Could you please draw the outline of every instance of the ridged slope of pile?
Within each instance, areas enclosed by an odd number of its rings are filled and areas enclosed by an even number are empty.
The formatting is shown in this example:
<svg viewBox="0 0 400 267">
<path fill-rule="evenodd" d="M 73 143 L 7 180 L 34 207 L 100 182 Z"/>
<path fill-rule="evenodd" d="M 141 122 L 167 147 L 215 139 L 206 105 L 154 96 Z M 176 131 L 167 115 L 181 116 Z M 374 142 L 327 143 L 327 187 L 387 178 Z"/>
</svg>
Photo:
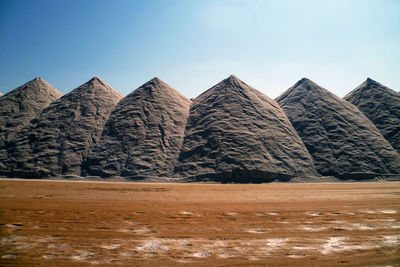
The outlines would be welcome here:
<svg viewBox="0 0 400 267">
<path fill-rule="evenodd" d="M 376 126 L 380 130 L 382 134 L 396 150 L 400 153 L 400 94 L 369 78 L 365 82 L 344 97 L 345 100 L 353 104 L 359 108 Z"/>
<path fill-rule="evenodd" d="M 120 101 L 112 113 L 103 131 L 101 140 L 91 152 L 85 168 L 88 175 L 107 177 L 112 176 L 123 176 L 133 178 L 137 178 L 153 176 L 160 177 L 171 177 L 174 164 L 178 156 L 182 142 L 187 118 L 191 101 L 158 78 L 154 78 L 137 89 Z"/>
<path fill-rule="evenodd" d="M 283 111 L 276 102 L 238 79 L 234 76 L 230 76 L 196 98 L 192 104 L 186 128 L 184 141 L 179 159 L 180 163 L 175 169 L 177 176 L 192 177 L 199 179 L 208 179 L 225 182 L 255 182 L 270 181 L 276 179 L 289 179 L 294 176 L 311 176 L 316 174 L 311 157 Z"/>
<path fill-rule="evenodd" d="M 63 95 L 58 90 L 41 78 L 35 78 L 35 79 L 13 90 L 0 98 L 0 147 L 8 141 L 13 139 L 16 133 L 29 123 L 29 122 L 40 114 L 44 108 L 48 107 L 51 103 L 60 98 Z"/>
<path fill-rule="evenodd" d="M 309 80 L 304 78 L 276 99 L 284 110 L 312 156 L 318 172 L 323 175 L 330 175 L 342 178 L 367 178 L 382 174 L 396 174 L 400 172 L 400 156 L 384 138 L 370 120 L 352 104 L 338 97 Z"/>
<path fill-rule="evenodd" d="M 7 149 L 0 154 L 0 172 L 11 176 L 28 177 L 43 177 L 64 174 L 81 175 L 81 162 L 86 158 L 91 146 L 97 142 L 100 137 L 105 123 L 114 107 L 123 96 L 97 77 L 96 77 L 87 82 L 53 103 L 41 113 L 39 117 L 31 122 L 29 126 L 22 130 L 16 137 L 15 141 L 7 146 Z"/>
</svg>

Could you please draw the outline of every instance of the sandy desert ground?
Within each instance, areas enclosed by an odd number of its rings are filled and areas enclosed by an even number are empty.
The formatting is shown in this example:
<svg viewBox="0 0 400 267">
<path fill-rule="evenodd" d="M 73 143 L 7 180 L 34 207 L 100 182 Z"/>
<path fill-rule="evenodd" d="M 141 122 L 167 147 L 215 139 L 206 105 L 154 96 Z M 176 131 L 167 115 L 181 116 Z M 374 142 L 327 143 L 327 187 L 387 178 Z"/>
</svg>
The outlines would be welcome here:
<svg viewBox="0 0 400 267">
<path fill-rule="evenodd" d="M 247 185 L 231 184 L 162 184 L 13 180 L 1 179 L 0 187 L 0 266 L 32 266 L 37 265 L 50 266 L 122 265 L 137 266 L 177 266 L 181 265 L 204 266 L 239 266 L 243 265 L 294 266 L 400 266 L 400 183 L 343 183 L 321 184 L 291 184 L 279 183 Z"/>
</svg>

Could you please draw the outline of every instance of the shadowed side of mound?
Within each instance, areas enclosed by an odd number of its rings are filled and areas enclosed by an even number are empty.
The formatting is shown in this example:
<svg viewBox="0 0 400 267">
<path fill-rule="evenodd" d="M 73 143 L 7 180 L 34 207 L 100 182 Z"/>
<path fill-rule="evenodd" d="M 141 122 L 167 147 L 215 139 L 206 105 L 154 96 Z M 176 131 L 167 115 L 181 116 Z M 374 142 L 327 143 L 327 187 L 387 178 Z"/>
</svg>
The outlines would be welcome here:
<svg viewBox="0 0 400 267">
<path fill-rule="evenodd" d="M 333 94 L 307 79 L 303 78 L 276 99 L 284 110 L 312 156 L 318 172 L 322 175 L 333 176 L 345 179 L 366 179 L 384 175 L 400 174 L 400 156 L 385 139 L 374 125 L 357 107 Z"/>
<path fill-rule="evenodd" d="M 382 134 L 395 149 L 400 153 L 400 94 L 377 82 L 369 78 L 367 80 L 354 90 L 345 96 L 344 99 L 358 107 L 376 126 L 380 130 Z"/>
<path fill-rule="evenodd" d="M 100 142 L 92 149 L 84 168 L 83 175 L 107 177 L 116 176 L 121 176 L 133 179 L 142 179 L 146 177 L 171 177 L 173 173 L 173 167 L 177 159 L 182 142 L 191 101 L 167 84 L 158 78 L 154 78 L 137 89 L 120 101 L 112 113 L 106 124 Z"/>
<path fill-rule="evenodd" d="M 17 135 L 15 141 L 7 145 L 6 149 L 2 151 L 0 161 L 0 173 L 10 176 L 21 177 L 44 177 L 62 175 L 80 175 L 82 161 L 87 157 L 90 147 L 98 141 L 105 123 L 114 107 L 123 96 L 99 78 L 95 77 L 86 83 L 80 86 L 53 103 L 47 108 L 42 113 Z"/>
<path fill-rule="evenodd" d="M 14 136 L 24 127 L 29 124 L 29 122 L 40 114 L 44 108 L 48 107 L 51 103 L 60 98 L 63 95 L 58 90 L 41 78 L 35 78 L 35 79 L 13 90 L 0 98 L 0 147 L 9 141 L 13 140 Z"/>
<path fill-rule="evenodd" d="M 208 180 L 220 182 L 239 182 L 243 183 L 266 182 L 277 180 L 286 181 L 297 176 L 315 176 L 316 172 L 311 157 L 283 111 L 276 102 L 232 75 L 197 97 L 192 104 L 185 132 L 185 136 L 179 158 L 179 162 L 175 168 L 175 176 L 180 177 L 187 177 L 194 180 Z"/>
</svg>

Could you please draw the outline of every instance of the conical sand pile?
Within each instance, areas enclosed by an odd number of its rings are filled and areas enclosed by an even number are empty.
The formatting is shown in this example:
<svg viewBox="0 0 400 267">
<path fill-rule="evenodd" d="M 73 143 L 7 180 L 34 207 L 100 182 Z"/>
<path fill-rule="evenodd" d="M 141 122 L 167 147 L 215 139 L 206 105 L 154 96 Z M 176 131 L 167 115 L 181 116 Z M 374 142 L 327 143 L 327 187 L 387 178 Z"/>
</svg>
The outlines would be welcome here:
<svg viewBox="0 0 400 267">
<path fill-rule="evenodd" d="M 369 78 L 367 80 L 349 94 L 344 97 L 345 100 L 355 105 L 373 122 L 383 135 L 396 150 L 400 153 L 400 94 Z"/>
<path fill-rule="evenodd" d="M 304 78 L 280 96 L 277 101 L 285 111 L 313 158 L 316 167 L 321 175 L 331 175 L 344 178 L 368 178 L 383 174 L 396 174 L 400 172 L 400 156 L 384 138 L 372 122 L 353 105 L 345 101 L 309 80 Z"/>
<path fill-rule="evenodd" d="M 186 129 L 184 141 L 178 164 L 175 170 L 177 176 L 192 177 L 199 179 L 208 179 L 225 182 L 259 182 L 277 179 L 287 180 L 294 176 L 304 176 L 315 175 L 315 171 L 311 157 L 296 132 L 291 125 L 283 111 L 276 102 L 244 83 L 234 76 L 230 76 L 195 99 L 192 105 Z"/>
<path fill-rule="evenodd" d="M 179 153 L 183 138 L 187 118 L 190 106 L 190 100 L 159 79 L 154 78 L 134 91 L 119 102 L 106 124 L 100 141 L 90 154 L 86 168 L 86 174 L 106 177 L 111 176 L 122 176 L 136 178 L 154 176 L 171 176 L 173 172 L 173 167 Z"/>
<path fill-rule="evenodd" d="M 13 139 L 16 133 L 17 133 L 33 119 L 39 115 L 44 108 L 48 107 L 50 103 L 60 98 L 63 95 L 58 90 L 41 78 L 37 78 L 13 90 L 0 98 L 0 147 L 8 141 Z"/>
<path fill-rule="evenodd" d="M 0 156 L 0 172 L 15 176 L 26 177 L 41 177 L 68 174 L 81 175 L 81 162 L 86 158 L 91 146 L 97 142 L 100 137 L 105 123 L 111 112 L 122 96 L 103 81 L 95 77 L 58 100 L 45 109 L 38 118 L 32 121 L 29 126 L 20 132 L 13 143 L 8 146 L 5 155 L 3 150 Z"/>
</svg>

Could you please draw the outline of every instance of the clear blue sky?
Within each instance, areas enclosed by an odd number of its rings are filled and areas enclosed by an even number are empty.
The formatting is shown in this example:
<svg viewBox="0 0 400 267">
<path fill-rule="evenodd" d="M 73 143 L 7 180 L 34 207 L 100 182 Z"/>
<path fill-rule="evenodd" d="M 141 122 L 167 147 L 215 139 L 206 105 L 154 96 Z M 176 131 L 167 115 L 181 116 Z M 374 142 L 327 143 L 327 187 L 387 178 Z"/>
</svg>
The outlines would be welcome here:
<svg viewBox="0 0 400 267">
<path fill-rule="evenodd" d="M 45 0 L 0 0 L 0 92 L 5 93 L 39 75 L 65 94 L 94 76 L 99 76 L 117 90 L 126 95 L 153 77 L 157 76 L 188 97 L 195 97 L 232 73 L 274 99 L 302 77 L 307 77 L 341 97 L 370 77 L 397 91 L 400 89 L 400 1 L 396 0 L 312 0 L 308 1 L 216 0 L 187 0 L 137 1 L 85 0 L 79 1 Z"/>
</svg>

